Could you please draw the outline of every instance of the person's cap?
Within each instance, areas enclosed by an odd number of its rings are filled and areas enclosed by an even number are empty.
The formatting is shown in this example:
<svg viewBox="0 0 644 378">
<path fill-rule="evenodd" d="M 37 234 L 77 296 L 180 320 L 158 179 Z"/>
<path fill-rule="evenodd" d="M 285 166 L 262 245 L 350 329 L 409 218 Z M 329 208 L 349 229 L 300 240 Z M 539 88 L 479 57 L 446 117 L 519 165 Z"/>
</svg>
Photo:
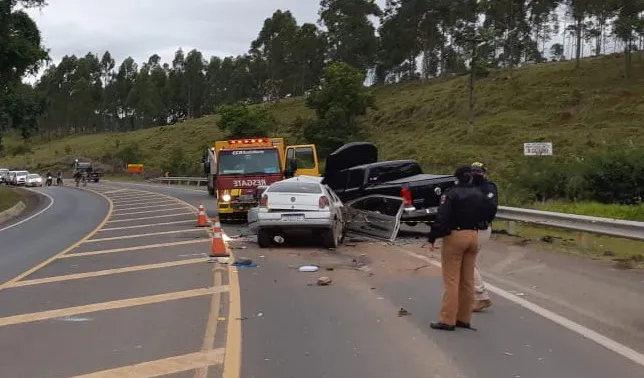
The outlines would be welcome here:
<svg viewBox="0 0 644 378">
<path fill-rule="evenodd" d="M 472 162 L 471 169 L 474 172 L 479 172 L 486 173 L 487 171 L 487 169 L 483 163 L 478 161 L 473 163 Z"/>
</svg>

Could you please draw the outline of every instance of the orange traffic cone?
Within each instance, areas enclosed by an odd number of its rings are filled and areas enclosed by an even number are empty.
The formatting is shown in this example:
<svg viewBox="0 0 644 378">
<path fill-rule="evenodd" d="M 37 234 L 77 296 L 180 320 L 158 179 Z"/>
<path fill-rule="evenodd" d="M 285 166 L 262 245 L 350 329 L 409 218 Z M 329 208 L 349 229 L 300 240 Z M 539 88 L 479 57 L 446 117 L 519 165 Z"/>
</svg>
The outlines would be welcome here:
<svg viewBox="0 0 644 378">
<path fill-rule="evenodd" d="M 220 224 L 219 217 L 216 217 L 213 228 L 213 235 L 212 239 L 210 257 L 229 257 L 230 253 L 223 239 L 223 231 Z"/>
<path fill-rule="evenodd" d="M 197 224 L 196 227 L 207 227 L 209 224 L 208 219 L 207 219 L 204 207 L 202 204 L 200 204 L 198 210 Z"/>
</svg>

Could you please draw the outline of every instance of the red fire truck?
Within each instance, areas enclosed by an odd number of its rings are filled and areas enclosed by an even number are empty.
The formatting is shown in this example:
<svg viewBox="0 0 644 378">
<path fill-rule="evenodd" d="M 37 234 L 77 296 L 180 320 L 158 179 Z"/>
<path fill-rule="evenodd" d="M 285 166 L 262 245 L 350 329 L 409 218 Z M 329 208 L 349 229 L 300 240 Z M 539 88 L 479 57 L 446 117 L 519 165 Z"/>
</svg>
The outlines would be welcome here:
<svg viewBox="0 0 644 378">
<path fill-rule="evenodd" d="M 246 138 L 214 142 L 215 146 L 208 149 L 203 161 L 204 169 L 208 179 L 207 185 L 209 194 L 217 198 L 217 207 L 220 218 L 244 216 L 251 207 L 257 206 L 258 199 L 256 193 L 257 187 L 266 186 L 283 179 L 288 175 L 297 175 L 320 176 L 319 163 L 315 145 L 304 145 L 284 146 L 284 138 Z"/>
</svg>

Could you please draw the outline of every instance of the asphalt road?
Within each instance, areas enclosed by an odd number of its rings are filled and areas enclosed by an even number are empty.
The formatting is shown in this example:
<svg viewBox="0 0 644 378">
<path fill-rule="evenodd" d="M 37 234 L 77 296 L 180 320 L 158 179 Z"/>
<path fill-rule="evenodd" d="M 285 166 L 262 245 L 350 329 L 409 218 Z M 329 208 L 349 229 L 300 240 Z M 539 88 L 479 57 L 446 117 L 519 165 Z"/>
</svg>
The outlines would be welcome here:
<svg viewBox="0 0 644 378">
<path fill-rule="evenodd" d="M 231 241 L 234 255 L 252 258 L 259 266 L 255 268 L 240 268 L 238 274 L 241 291 L 241 377 L 433 377 L 536 377 L 632 378 L 644 376 L 644 350 L 631 349 L 570 321 L 499 288 L 494 307 L 486 313 L 476 314 L 473 322 L 478 331 L 441 332 L 429 329 L 429 322 L 437 317 L 442 287 L 439 269 L 419 258 L 379 243 L 356 242 L 331 253 L 316 246 L 261 250 L 249 238 Z M 114 186 L 143 189 L 171 195 L 196 205 L 203 203 L 208 210 L 214 208 L 212 199 L 205 191 L 152 185 L 109 183 Z M 323 267 L 320 273 L 300 273 L 296 267 L 306 263 L 315 263 Z M 228 236 L 247 235 L 245 227 L 223 225 Z M 322 287 L 314 285 L 320 275 L 330 276 L 334 281 L 331 286 Z M 402 306 L 412 314 L 400 317 L 396 314 Z M 356 269 L 354 260 L 368 268 Z"/>
<path fill-rule="evenodd" d="M 76 242 L 97 226 L 104 218 L 108 208 L 107 202 L 94 194 L 73 188 L 51 187 L 47 188 L 31 189 L 35 192 L 42 194 L 37 197 L 35 208 L 26 211 L 19 216 L 0 225 L 0 283 L 7 281 L 45 260 Z"/>
<path fill-rule="evenodd" d="M 210 239 L 206 228 L 195 228 L 195 209 L 181 201 L 151 192 L 89 184 L 93 192 L 72 188 L 46 188 L 54 200 L 52 207 L 37 217 L 1 233 L 3 277 L 0 292 L 0 377 L 38 377 L 179 376 L 202 377 L 221 375 L 224 359 L 233 360 L 227 364 L 235 374 L 235 340 L 240 340 L 234 321 L 229 329 L 228 312 L 238 313 L 239 303 L 235 279 L 228 278 L 230 268 L 209 264 L 206 257 L 210 250 Z"/>
</svg>

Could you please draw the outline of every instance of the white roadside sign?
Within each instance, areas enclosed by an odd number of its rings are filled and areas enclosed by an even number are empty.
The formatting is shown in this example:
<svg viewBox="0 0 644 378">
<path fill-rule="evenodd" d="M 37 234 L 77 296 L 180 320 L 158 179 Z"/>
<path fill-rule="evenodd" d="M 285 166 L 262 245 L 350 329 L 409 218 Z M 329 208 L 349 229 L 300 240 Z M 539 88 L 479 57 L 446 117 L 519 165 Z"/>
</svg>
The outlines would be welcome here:
<svg viewBox="0 0 644 378">
<path fill-rule="evenodd" d="M 549 156 L 553 155 L 553 144 L 550 142 L 540 142 L 536 143 L 524 143 L 524 156 L 540 156 L 544 155 Z"/>
</svg>

